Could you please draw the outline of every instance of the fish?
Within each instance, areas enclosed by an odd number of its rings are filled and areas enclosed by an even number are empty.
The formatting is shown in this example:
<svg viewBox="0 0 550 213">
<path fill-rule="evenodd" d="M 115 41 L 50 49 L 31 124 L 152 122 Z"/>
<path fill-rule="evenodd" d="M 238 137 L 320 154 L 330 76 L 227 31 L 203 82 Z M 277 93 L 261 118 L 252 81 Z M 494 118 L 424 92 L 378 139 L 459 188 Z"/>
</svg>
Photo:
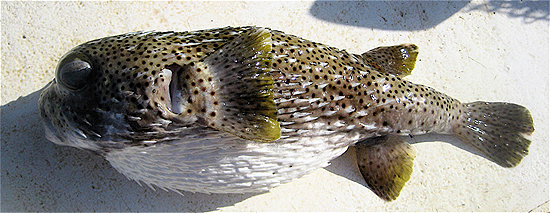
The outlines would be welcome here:
<svg viewBox="0 0 550 213">
<path fill-rule="evenodd" d="M 463 143 L 476 148 L 491 161 L 503 167 L 515 167 L 528 154 L 529 136 L 534 130 L 532 118 L 528 109 L 513 103 L 480 101 L 463 103 L 432 88 L 403 80 L 414 68 L 419 51 L 415 44 L 377 47 L 359 55 L 269 28 L 246 26 L 182 32 L 134 32 L 93 40 L 74 47 L 59 60 L 54 80 L 41 92 L 39 108 L 47 139 L 56 144 L 86 149 L 104 157 L 119 172 L 138 183 L 178 192 L 184 191 L 204 193 L 241 193 L 264 192 L 326 166 L 350 147 L 355 147 L 356 166 L 370 189 L 383 200 L 394 201 L 411 176 L 416 150 L 402 137 L 430 133 L 453 135 Z"/>
</svg>

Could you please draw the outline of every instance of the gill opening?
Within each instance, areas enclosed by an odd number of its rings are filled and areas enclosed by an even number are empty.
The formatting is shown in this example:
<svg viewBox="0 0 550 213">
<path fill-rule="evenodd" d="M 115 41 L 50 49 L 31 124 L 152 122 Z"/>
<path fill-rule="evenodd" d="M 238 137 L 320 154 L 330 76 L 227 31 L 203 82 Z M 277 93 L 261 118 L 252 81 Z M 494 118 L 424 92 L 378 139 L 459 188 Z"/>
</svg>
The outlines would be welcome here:
<svg viewBox="0 0 550 213">
<path fill-rule="evenodd" d="M 170 108 L 172 112 L 176 114 L 180 114 L 182 113 L 184 109 L 183 105 L 182 88 L 182 84 L 180 76 L 182 72 L 182 67 L 174 63 L 174 64 L 165 67 L 168 69 L 172 72 L 170 83 L 169 86 L 170 103 L 171 107 Z"/>
</svg>

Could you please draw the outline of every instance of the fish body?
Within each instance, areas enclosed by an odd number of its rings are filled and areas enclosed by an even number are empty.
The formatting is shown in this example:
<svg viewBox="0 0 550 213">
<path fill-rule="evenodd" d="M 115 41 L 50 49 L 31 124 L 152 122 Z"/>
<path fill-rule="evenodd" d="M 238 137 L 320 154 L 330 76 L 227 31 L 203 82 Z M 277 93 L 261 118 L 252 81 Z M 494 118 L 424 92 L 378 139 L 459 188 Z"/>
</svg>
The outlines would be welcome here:
<svg viewBox="0 0 550 213">
<path fill-rule="evenodd" d="M 499 165 L 509 167 L 517 165 L 527 152 L 530 141 L 524 137 L 534 131 L 531 117 L 527 109 L 516 104 L 479 102 L 463 103 L 431 88 L 402 80 L 414 67 L 418 48 L 411 44 L 377 48 L 359 55 L 278 31 L 259 27 L 229 27 L 189 32 L 136 32 L 94 40 L 75 47 L 59 61 L 55 80 L 42 92 L 39 104 L 48 139 L 58 144 L 88 149 L 102 155 L 119 171 L 129 178 L 166 189 L 208 193 L 243 193 L 264 191 L 302 176 L 325 165 L 355 144 L 359 168 L 369 187 L 384 200 L 394 200 L 409 177 L 415 153 L 411 146 L 398 136 L 430 133 L 451 134 L 478 148 Z"/>
</svg>

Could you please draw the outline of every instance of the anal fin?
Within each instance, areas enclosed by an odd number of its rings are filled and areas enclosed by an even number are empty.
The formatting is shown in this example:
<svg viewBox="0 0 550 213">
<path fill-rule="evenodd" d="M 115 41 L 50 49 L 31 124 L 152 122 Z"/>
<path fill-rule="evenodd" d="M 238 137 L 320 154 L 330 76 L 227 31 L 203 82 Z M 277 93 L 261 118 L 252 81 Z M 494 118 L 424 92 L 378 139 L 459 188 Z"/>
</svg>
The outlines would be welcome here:
<svg viewBox="0 0 550 213">
<path fill-rule="evenodd" d="M 413 44 L 401 44 L 403 45 L 389 46 L 385 46 L 376 48 L 362 54 L 361 55 L 365 63 L 382 73 L 387 73 L 396 75 L 401 76 L 406 76 L 411 73 L 415 66 L 416 60 L 418 53 L 418 47 Z"/>
<path fill-rule="evenodd" d="M 361 141 L 356 144 L 356 152 L 359 169 L 369 188 L 384 200 L 389 201 L 395 200 L 399 195 L 402 188 L 409 179 L 412 172 L 413 162 L 415 156 L 415 152 L 411 145 L 398 136 L 392 135 L 388 135 L 365 140 Z"/>
</svg>

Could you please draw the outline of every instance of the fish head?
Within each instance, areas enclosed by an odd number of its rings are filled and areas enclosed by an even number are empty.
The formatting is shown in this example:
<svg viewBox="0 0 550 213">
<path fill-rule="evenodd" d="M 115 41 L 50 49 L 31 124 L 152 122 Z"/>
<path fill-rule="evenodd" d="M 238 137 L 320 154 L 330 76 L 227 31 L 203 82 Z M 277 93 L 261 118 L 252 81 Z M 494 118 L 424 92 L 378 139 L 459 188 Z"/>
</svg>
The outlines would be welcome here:
<svg viewBox="0 0 550 213">
<path fill-rule="evenodd" d="M 175 78 L 177 71 L 181 70 L 184 62 L 181 46 L 172 43 L 161 34 L 153 35 L 146 33 L 130 33 L 91 41 L 73 48 L 60 59 L 56 71 L 55 78 L 42 93 L 39 102 L 40 113 L 45 127 L 48 139 L 58 144 L 96 150 L 119 147 L 124 144 L 141 143 L 145 141 L 161 140 L 178 128 L 188 128 L 197 122 L 197 116 L 192 112 L 187 113 L 186 105 L 182 100 L 187 100 L 187 90 L 182 89 L 180 80 Z M 196 57 L 202 53 L 195 50 L 185 52 Z M 186 113 L 181 113 L 184 109 Z"/>
<path fill-rule="evenodd" d="M 42 92 L 39 104 L 48 139 L 59 144 L 96 150 L 114 148 L 123 148 L 127 145 L 141 145 L 153 142 L 174 139 L 183 134 L 193 134 L 208 128 L 230 133 L 238 137 L 249 140 L 267 142 L 278 139 L 281 133 L 278 121 L 273 92 L 273 79 L 271 75 L 271 33 L 265 29 L 242 28 L 237 31 L 229 28 L 213 31 L 185 32 L 143 32 L 131 33 L 94 40 L 75 47 L 62 57 L 57 67 L 55 80 Z"/>
</svg>

